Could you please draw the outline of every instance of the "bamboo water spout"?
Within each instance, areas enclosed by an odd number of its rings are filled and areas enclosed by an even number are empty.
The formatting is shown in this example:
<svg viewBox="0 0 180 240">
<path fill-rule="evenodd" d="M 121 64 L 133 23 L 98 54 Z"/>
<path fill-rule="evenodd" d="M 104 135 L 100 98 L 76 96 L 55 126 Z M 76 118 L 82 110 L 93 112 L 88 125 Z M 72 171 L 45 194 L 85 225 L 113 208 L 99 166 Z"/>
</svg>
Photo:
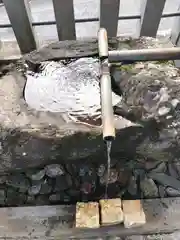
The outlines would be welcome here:
<svg viewBox="0 0 180 240">
<path fill-rule="evenodd" d="M 103 139 L 106 141 L 115 139 L 114 115 L 113 112 L 112 97 L 111 80 L 109 68 L 108 55 L 108 44 L 107 33 L 105 29 L 101 28 L 98 33 L 98 41 L 99 55 L 101 63 L 101 71 L 100 84 L 101 92 L 100 90 L 101 96 L 101 107 L 102 115 L 103 135 Z"/>
</svg>

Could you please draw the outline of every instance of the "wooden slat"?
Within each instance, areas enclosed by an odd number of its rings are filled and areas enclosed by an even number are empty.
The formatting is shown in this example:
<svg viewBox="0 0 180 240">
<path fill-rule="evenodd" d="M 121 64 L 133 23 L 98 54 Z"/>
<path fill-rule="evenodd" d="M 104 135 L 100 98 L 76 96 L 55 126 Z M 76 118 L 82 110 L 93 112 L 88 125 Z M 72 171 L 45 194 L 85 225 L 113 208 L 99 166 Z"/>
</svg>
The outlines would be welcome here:
<svg viewBox="0 0 180 240">
<path fill-rule="evenodd" d="M 141 10 L 140 36 L 147 36 L 154 37 L 156 36 L 159 25 L 164 7 L 166 0 L 144 0 L 142 1 Z"/>
<path fill-rule="evenodd" d="M 108 37 L 116 37 L 117 33 L 118 22 L 119 8 L 120 4 L 120 0 L 101 0 L 100 5 L 100 27 L 102 27 L 106 28 L 108 35 Z"/>
<path fill-rule="evenodd" d="M 14 0 L 16 1 L 8 0 L 4 0 L 4 4 L 11 23 L 19 46 L 22 53 L 26 53 L 30 52 L 35 49 L 36 49 L 36 43 L 32 26 L 31 22 L 30 9 L 28 0 Z"/>
<path fill-rule="evenodd" d="M 75 40 L 76 38 L 75 24 L 74 17 L 74 13 L 73 0 L 53 0 L 53 3 L 56 21 L 57 28 L 59 40 Z"/>
<path fill-rule="evenodd" d="M 34 238 L 47 240 L 54 239 L 86 239 L 101 238 L 111 236 L 120 236 L 145 235 L 159 233 L 170 233 L 180 230 L 180 198 L 171 198 L 167 199 L 161 199 L 143 200 L 143 207 L 146 217 L 146 224 L 141 227 L 131 228 L 127 229 L 122 225 L 101 227 L 97 229 L 88 229 L 84 230 L 80 229 L 76 229 L 73 225 L 75 222 L 75 206 L 46 206 L 28 207 L 6 208 L 0 208 L 0 239 L 4 237 L 11 239 L 19 239 L 23 237 L 26 238 L 35 239 Z"/>
</svg>

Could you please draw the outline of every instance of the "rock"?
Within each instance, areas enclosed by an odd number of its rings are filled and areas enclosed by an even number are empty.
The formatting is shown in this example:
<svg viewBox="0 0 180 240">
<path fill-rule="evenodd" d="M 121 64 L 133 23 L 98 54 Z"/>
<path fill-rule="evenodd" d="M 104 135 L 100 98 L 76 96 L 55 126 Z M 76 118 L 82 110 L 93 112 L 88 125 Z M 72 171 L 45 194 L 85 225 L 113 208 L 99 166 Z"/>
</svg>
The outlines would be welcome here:
<svg viewBox="0 0 180 240">
<path fill-rule="evenodd" d="M 55 177 L 60 176 L 64 174 L 64 169 L 61 165 L 57 164 L 52 164 L 47 166 L 46 165 L 45 171 L 46 169 L 46 174 L 48 177 L 55 178 Z"/>
<path fill-rule="evenodd" d="M 34 196 L 30 195 L 32 196 L 27 196 L 27 198 L 26 203 L 31 205 L 32 203 L 34 205 L 36 203 L 35 196 Z"/>
<path fill-rule="evenodd" d="M 19 174 L 15 174 L 9 175 L 6 181 L 6 183 L 7 185 L 15 188 L 18 189 L 19 192 L 25 193 L 28 189 L 30 186 L 30 184 L 28 180 L 24 174 L 20 173 Z"/>
<path fill-rule="evenodd" d="M 53 194 L 49 196 L 49 201 L 52 203 L 56 203 L 60 201 L 61 201 L 62 197 L 61 199 L 61 194 Z"/>
<path fill-rule="evenodd" d="M 40 169 L 42 170 L 33 170 L 26 172 L 27 177 L 34 181 L 38 181 L 42 179 L 45 175 L 45 169 Z"/>
<path fill-rule="evenodd" d="M 145 178 L 144 180 L 140 182 L 140 186 L 141 190 L 143 193 L 145 197 L 150 197 L 148 198 L 154 197 L 158 197 L 158 189 L 156 185 L 152 179 Z"/>
<path fill-rule="evenodd" d="M 165 189 L 167 188 L 163 187 L 165 186 L 159 185 L 158 189 L 159 187 L 159 194 L 160 198 L 164 198 L 166 196 L 166 192 Z"/>
<path fill-rule="evenodd" d="M 28 193 L 30 196 L 34 196 L 39 194 L 41 189 L 41 184 L 36 184 L 38 185 L 33 185 L 28 189 Z"/>
<path fill-rule="evenodd" d="M 0 184 L 5 184 L 7 180 L 8 176 L 6 175 L 1 175 L 0 178 Z"/>
<path fill-rule="evenodd" d="M 103 164 L 102 164 L 98 167 L 97 171 L 97 175 L 100 177 L 102 177 L 104 175 L 106 168 L 107 167 Z"/>
<path fill-rule="evenodd" d="M 173 177 L 163 173 L 151 173 L 147 175 L 157 182 L 162 185 L 168 187 L 168 186 L 180 191 L 180 181 Z"/>
<path fill-rule="evenodd" d="M 5 190 L 4 189 L 0 189 L 0 205 L 4 205 L 5 204 L 6 194 Z"/>
<path fill-rule="evenodd" d="M 49 201 L 49 197 L 45 195 L 37 195 L 35 198 L 35 204 L 38 205 L 48 205 Z"/>
<path fill-rule="evenodd" d="M 70 197 L 74 198 L 78 198 L 80 195 L 80 190 L 76 189 L 78 190 L 74 189 L 69 189 L 68 191 L 67 189 L 67 193 Z"/>
<path fill-rule="evenodd" d="M 180 178 L 180 162 L 178 161 L 176 162 L 173 163 L 173 164 L 177 172 L 179 177 L 177 178 Z"/>
<path fill-rule="evenodd" d="M 88 194 L 86 195 L 91 194 L 94 192 L 95 188 L 95 184 L 90 181 L 88 182 L 83 182 L 81 185 L 81 192 L 84 194 Z"/>
<path fill-rule="evenodd" d="M 50 194 L 53 188 L 53 181 L 50 179 L 45 179 L 43 183 L 41 184 L 41 188 L 39 193 L 42 194 Z"/>
<path fill-rule="evenodd" d="M 151 172 L 163 173 L 161 172 L 165 173 L 167 170 L 167 166 L 165 162 L 162 162 L 158 164 L 157 165 L 155 168 L 151 169 L 150 173 Z"/>
<path fill-rule="evenodd" d="M 179 197 L 180 195 L 180 190 L 177 190 L 173 188 L 169 187 L 168 187 L 164 190 L 166 190 L 168 196 L 173 197 Z"/>
<path fill-rule="evenodd" d="M 109 184 L 115 183 L 118 179 L 118 171 L 115 169 L 110 169 L 109 179 L 108 180 Z M 103 185 L 105 185 L 108 177 L 107 173 L 108 174 L 107 170 L 101 178 L 100 176 L 100 183 Z"/>
<path fill-rule="evenodd" d="M 67 175 L 62 175 L 58 177 L 56 177 L 55 181 L 55 185 L 53 190 L 54 192 L 58 192 L 63 191 L 71 187 L 72 185 L 72 180 L 70 175 L 66 174 Z"/>
<path fill-rule="evenodd" d="M 127 190 L 128 190 L 129 193 L 133 196 L 137 194 L 137 188 L 138 190 L 137 186 L 137 182 L 135 177 L 133 176 L 132 176 Z"/>
<path fill-rule="evenodd" d="M 171 176 L 178 179 L 179 177 L 179 175 L 174 165 L 172 164 L 174 163 L 169 163 L 168 166 L 168 171 Z"/>
<path fill-rule="evenodd" d="M 128 184 L 131 177 L 131 172 L 128 170 L 121 170 L 120 172 L 119 170 L 118 179 L 118 185 L 120 185 L 122 187 L 126 187 Z"/>
<path fill-rule="evenodd" d="M 27 196 L 23 193 L 20 193 L 16 191 L 16 190 L 12 188 L 8 188 L 6 194 L 6 205 L 11 206 L 19 206 L 25 204 Z"/>
</svg>

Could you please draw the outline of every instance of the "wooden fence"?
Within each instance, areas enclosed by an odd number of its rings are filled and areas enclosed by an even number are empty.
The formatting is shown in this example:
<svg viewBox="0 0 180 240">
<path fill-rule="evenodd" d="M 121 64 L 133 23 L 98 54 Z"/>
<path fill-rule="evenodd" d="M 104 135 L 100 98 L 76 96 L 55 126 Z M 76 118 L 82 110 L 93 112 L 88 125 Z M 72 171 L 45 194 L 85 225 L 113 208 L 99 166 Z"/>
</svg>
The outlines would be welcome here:
<svg viewBox="0 0 180 240">
<path fill-rule="evenodd" d="M 117 35 L 118 20 L 123 19 L 140 19 L 140 27 L 139 36 L 146 36 L 155 37 L 158 29 L 161 18 L 166 17 L 172 17 L 177 16 L 176 22 L 173 29 L 171 39 L 174 44 L 180 45 L 180 16 L 179 12 L 171 14 L 162 15 L 164 7 L 166 0 L 142 0 L 141 9 L 141 15 L 119 17 L 120 0 L 100 0 L 100 14 L 99 18 L 83 19 L 74 19 L 74 11 L 73 0 L 52 0 L 54 8 L 55 16 L 56 21 L 46 22 L 38 22 L 34 23 L 32 22 L 29 4 L 29 0 L 3 0 L 6 10 L 10 20 L 11 24 L 0 25 L 0 27 L 12 27 L 14 31 L 18 44 L 22 53 L 27 53 L 37 48 L 36 41 L 33 26 L 47 25 L 56 24 L 59 40 L 76 40 L 76 34 L 75 23 L 80 22 L 88 22 L 99 21 L 101 27 L 105 27 L 108 32 L 108 36 L 113 37 Z"/>
</svg>

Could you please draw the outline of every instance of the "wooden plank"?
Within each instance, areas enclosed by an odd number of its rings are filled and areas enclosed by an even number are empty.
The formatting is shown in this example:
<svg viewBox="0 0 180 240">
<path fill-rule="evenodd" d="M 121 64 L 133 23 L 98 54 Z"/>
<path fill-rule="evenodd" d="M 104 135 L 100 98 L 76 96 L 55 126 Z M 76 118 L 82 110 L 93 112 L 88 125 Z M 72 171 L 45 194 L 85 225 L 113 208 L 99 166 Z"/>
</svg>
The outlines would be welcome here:
<svg viewBox="0 0 180 240">
<path fill-rule="evenodd" d="M 119 10 L 120 4 L 120 0 L 101 0 L 100 3 L 100 27 L 102 27 L 106 28 L 108 35 L 108 37 L 116 37 L 117 33 L 118 21 Z"/>
<path fill-rule="evenodd" d="M 111 236 L 122 236 L 145 235 L 159 233 L 171 233 L 180 230 L 180 198 L 170 198 L 166 199 L 153 199 L 143 201 L 143 207 L 147 220 L 146 224 L 140 227 L 126 229 L 123 225 L 108 226 L 95 229 L 82 229 L 72 228 L 75 220 L 75 206 L 46 206 L 28 207 L 6 208 L 0 208 L 0 238 L 6 237 L 11 238 L 31 237 L 32 240 L 33 237 L 45 239 L 63 239 L 69 239 L 74 238 L 78 239 L 101 238 Z"/>
<path fill-rule="evenodd" d="M 78 202 L 76 205 L 76 227 L 79 228 L 96 228 L 100 227 L 99 220 L 99 204 L 96 202 L 87 202 L 89 203 Z"/>
<path fill-rule="evenodd" d="M 59 40 L 75 40 L 76 38 L 75 24 L 74 17 L 74 13 L 73 0 L 60 0 L 62 1 L 57 0 L 53 0 L 53 3 L 56 21 L 57 28 Z"/>
<path fill-rule="evenodd" d="M 101 225 L 104 226 L 118 224 L 123 222 L 123 214 L 121 206 L 121 199 L 119 198 L 115 199 L 103 199 L 99 201 L 100 205 L 101 221 Z"/>
<path fill-rule="evenodd" d="M 143 208 L 140 200 L 124 200 L 122 203 L 123 207 L 124 225 L 127 228 L 140 226 L 145 224 L 146 223 L 146 219 L 145 214 L 143 210 Z"/>
<path fill-rule="evenodd" d="M 37 48 L 36 47 L 36 43 L 32 25 L 31 20 L 30 9 L 28 0 L 18 0 L 14 1 L 10 0 L 4 0 L 4 4 L 13 29 L 19 46 L 22 53 L 27 53 L 32 51 Z"/>
<path fill-rule="evenodd" d="M 142 1 L 141 10 L 141 15 L 140 32 L 140 36 L 147 36 L 154 37 L 156 36 L 159 25 L 164 7 L 166 0 L 144 0 Z"/>
</svg>

